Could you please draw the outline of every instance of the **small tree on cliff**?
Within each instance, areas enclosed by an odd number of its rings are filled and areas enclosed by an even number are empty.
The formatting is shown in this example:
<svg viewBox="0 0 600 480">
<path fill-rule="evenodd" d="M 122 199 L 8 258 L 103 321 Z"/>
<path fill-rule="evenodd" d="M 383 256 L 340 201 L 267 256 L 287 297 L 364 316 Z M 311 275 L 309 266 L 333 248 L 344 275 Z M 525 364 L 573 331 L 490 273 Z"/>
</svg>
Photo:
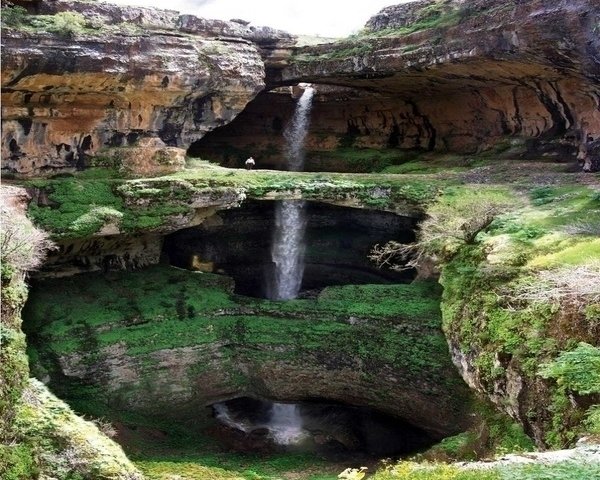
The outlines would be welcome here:
<svg viewBox="0 0 600 480">
<path fill-rule="evenodd" d="M 391 269 L 398 270 L 413 268 L 420 264 L 425 257 L 446 261 L 452 258 L 458 251 L 461 246 L 475 243 L 478 235 L 489 227 L 496 217 L 507 210 L 514 201 L 502 190 L 483 187 L 477 190 L 459 188 L 447 190 L 441 198 L 427 210 L 428 217 L 421 223 L 416 242 L 407 244 L 391 241 L 383 245 L 376 245 L 370 253 L 369 258 L 381 267 L 386 266 Z"/>
<path fill-rule="evenodd" d="M 3 283 L 11 280 L 13 276 L 23 274 L 38 267 L 45 257 L 47 250 L 53 248 L 53 244 L 49 239 L 47 233 L 35 227 L 27 217 L 10 206 L 3 206 L 1 210 L 0 252 L 1 275 Z"/>
</svg>

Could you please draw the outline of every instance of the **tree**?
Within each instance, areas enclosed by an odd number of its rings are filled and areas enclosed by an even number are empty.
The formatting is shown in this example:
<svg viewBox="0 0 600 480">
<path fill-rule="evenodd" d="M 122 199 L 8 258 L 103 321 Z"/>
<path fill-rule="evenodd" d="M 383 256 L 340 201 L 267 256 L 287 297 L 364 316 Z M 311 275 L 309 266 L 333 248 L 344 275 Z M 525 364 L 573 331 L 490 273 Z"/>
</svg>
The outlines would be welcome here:
<svg viewBox="0 0 600 480">
<path fill-rule="evenodd" d="M 0 244 L 0 254 L 1 274 L 3 282 L 7 282 L 15 275 L 21 275 L 40 266 L 48 250 L 55 248 L 53 242 L 50 241 L 47 233 L 35 227 L 27 217 L 10 206 L 2 206 L 1 211 Z"/>
<path fill-rule="evenodd" d="M 496 217 L 507 210 L 514 200 L 509 198 L 506 193 L 500 190 L 482 187 L 478 190 L 459 188 L 449 190 L 434 204 L 427 211 L 427 218 L 421 223 L 416 242 L 411 244 L 402 244 L 398 242 L 391 241 L 383 245 L 375 245 L 368 257 L 380 267 L 385 266 L 397 270 L 416 267 L 425 257 L 448 261 L 458 252 L 461 246 L 475 243 L 478 235 L 489 227 Z"/>
</svg>

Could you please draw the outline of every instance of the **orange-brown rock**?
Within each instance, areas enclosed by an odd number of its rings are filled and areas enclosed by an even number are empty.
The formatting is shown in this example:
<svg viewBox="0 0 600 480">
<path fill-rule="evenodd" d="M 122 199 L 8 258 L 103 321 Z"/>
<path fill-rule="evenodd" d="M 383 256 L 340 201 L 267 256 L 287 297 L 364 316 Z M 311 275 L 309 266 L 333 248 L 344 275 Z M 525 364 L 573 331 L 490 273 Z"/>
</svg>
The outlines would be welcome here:
<svg viewBox="0 0 600 480">
<path fill-rule="evenodd" d="M 138 145 L 138 140 L 148 137 L 158 138 L 168 146 L 186 147 L 212 129 L 231 121 L 264 86 L 265 68 L 263 58 L 276 49 L 279 40 L 289 41 L 291 36 L 276 31 L 227 22 L 209 21 L 174 12 L 84 2 L 60 1 L 38 3 L 37 10 L 50 15 L 68 10 L 80 12 L 88 23 L 78 32 L 71 34 L 49 33 L 31 23 L 2 30 L 2 167 L 4 172 L 30 176 L 85 167 L 103 148 Z"/>
<path fill-rule="evenodd" d="M 331 150 L 339 146 L 408 149 L 472 154 L 485 150 L 506 139 L 518 138 L 526 141 L 529 156 L 549 156 L 561 160 L 579 160 L 585 170 L 597 169 L 600 157 L 590 143 L 600 138 L 600 41 L 596 30 L 600 17 L 598 2 L 590 0 L 561 1 L 427 0 L 386 8 L 367 23 L 365 35 L 335 43 L 297 49 L 288 67 L 269 71 L 268 84 L 274 86 L 310 82 L 317 87 L 307 148 L 315 152 Z M 237 120 L 200 141 L 194 148 L 199 154 L 237 161 L 236 152 L 222 146 L 233 145 L 239 150 L 255 150 L 258 165 L 276 166 L 282 156 L 281 131 L 293 109 L 294 100 L 277 92 L 260 95 Z M 308 169 L 328 169 L 316 152 L 309 156 Z"/>
</svg>

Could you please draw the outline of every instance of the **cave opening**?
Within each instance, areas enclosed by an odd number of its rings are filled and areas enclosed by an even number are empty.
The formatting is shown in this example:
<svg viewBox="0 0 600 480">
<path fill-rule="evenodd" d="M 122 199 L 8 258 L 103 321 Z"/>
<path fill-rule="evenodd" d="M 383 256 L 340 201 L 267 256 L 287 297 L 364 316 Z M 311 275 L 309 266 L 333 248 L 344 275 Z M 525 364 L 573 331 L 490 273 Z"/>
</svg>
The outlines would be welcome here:
<svg viewBox="0 0 600 480">
<path fill-rule="evenodd" d="M 210 405 L 217 425 L 212 429 L 212 434 L 222 446 L 231 450 L 250 453 L 255 452 L 299 452 L 315 454 L 333 461 L 362 460 L 366 461 L 389 457 L 401 457 L 424 450 L 440 440 L 426 431 L 403 420 L 370 408 L 329 401 L 325 399 L 314 399 L 293 403 L 284 403 L 250 397 L 240 397 Z"/>
<path fill-rule="evenodd" d="M 335 285 L 397 283 L 409 283 L 417 276 L 414 269 L 398 271 L 377 268 L 367 257 L 374 245 L 386 243 L 391 237 L 404 244 L 414 241 L 417 218 L 402 216 L 389 212 L 336 206 L 317 202 L 307 202 L 303 277 L 299 297 L 312 297 L 323 288 Z M 263 200 L 246 202 L 239 208 L 220 212 L 204 221 L 201 225 L 177 231 L 165 237 L 163 245 L 163 258 L 170 264 L 179 268 L 223 274 L 232 277 L 235 282 L 235 293 L 260 298 L 269 298 L 270 281 L 274 273 L 274 264 L 271 251 L 275 221 L 276 202 Z"/>
</svg>

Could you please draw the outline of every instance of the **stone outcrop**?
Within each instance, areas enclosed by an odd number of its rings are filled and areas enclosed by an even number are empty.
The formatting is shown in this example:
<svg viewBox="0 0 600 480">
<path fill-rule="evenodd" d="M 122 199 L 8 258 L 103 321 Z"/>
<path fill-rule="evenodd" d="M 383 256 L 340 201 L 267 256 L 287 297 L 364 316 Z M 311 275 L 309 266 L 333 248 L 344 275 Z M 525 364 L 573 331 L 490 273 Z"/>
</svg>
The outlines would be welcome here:
<svg viewBox="0 0 600 480">
<path fill-rule="evenodd" d="M 226 277 L 156 265 L 136 272 L 120 272 L 103 275 L 91 274 L 40 282 L 32 291 L 32 299 L 25 313 L 27 331 L 35 332 L 40 361 L 35 364 L 35 372 L 69 397 L 81 385 L 86 385 L 74 395 L 80 401 L 88 394 L 114 408 L 181 421 L 201 419 L 210 404 L 243 396 L 285 401 L 322 400 L 374 408 L 423 429 L 436 439 L 460 431 L 470 423 L 468 391 L 451 362 L 440 326 L 439 297 L 435 284 L 350 286 L 325 290 L 318 299 L 300 300 L 297 306 L 233 296 L 233 281 Z M 82 307 L 94 312 L 93 319 L 81 315 Z M 56 306 L 57 295 L 65 300 Z M 376 305 L 370 295 L 379 297 Z"/>
<path fill-rule="evenodd" d="M 296 49 L 289 65 L 281 70 L 271 70 L 266 82 L 272 86 L 311 82 L 317 87 L 307 147 L 314 151 L 308 168 L 323 169 L 322 153 L 342 146 L 464 153 L 471 154 L 494 148 L 498 144 L 517 137 L 527 141 L 527 156 L 546 157 L 566 161 L 578 159 L 585 170 L 593 170 L 598 161 L 597 152 L 585 146 L 600 137 L 600 43 L 597 32 L 600 10 L 595 1 L 514 1 L 480 0 L 467 2 L 456 0 L 428 0 L 388 7 L 370 20 L 362 34 L 339 42 Z M 282 150 L 277 134 L 289 117 L 294 100 L 273 92 L 260 98 L 230 125 L 199 142 L 200 151 L 226 161 L 236 154 L 221 148 L 228 143 L 244 150 L 257 150 L 256 162 L 274 166 Z M 338 163 L 343 168 L 344 154 L 340 151 Z"/>
<path fill-rule="evenodd" d="M 3 29 L 2 70 L 2 155 L 4 172 L 32 176 L 83 168 L 91 163 L 90 158 L 103 158 L 103 148 L 138 145 L 139 140 L 149 137 L 159 139 L 169 146 L 186 147 L 212 129 L 231 121 L 264 86 L 265 61 L 272 53 L 276 58 L 278 45 L 292 42 L 292 37 L 281 32 L 228 22 L 204 20 L 175 12 L 74 1 L 40 2 L 37 12 L 59 16 L 65 11 L 81 13 L 83 20 L 78 31 L 49 33 L 35 24 L 35 15 L 27 16 L 20 27 Z"/>
</svg>

